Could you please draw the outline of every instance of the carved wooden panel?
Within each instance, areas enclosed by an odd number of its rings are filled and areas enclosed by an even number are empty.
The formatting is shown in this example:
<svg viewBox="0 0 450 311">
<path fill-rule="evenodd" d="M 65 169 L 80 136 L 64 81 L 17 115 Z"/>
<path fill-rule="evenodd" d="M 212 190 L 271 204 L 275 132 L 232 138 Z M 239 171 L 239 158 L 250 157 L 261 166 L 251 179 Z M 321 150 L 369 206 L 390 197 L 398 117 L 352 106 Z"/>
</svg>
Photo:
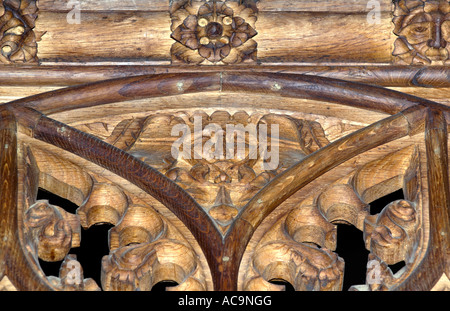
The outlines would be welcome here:
<svg viewBox="0 0 450 311">
<path fill-rule="evenodd" d="M 0 88 L 0 290 L 98 291 L 151 291 L 161 286 L 168 291 L 380 291 L 449 290 L 450 256 L 449 105 L 449 2 L 429 0 L 369 1 L 239 1 L 235 0 L 73 1 L 2 1 L 1 5 Z M 351 276 L 355 263 L 345 250 L 349 237 L 361 247 L 358 279 Z M 105 231 L 98 239 L 89 234 L 100 228 Z"/>
<path fill-rule="evenodd" d="M 169 280 L 178 284 L 173 290 L 246 290 L 283 289 L 272 280 L 285 280 L 297 290 L 342 290 L 345 262 L 335 251 L 337 241 L 336 224 L 345 224 L 363 231 L 366 248 L 370 251 L 366 285 L 354 284 L 353 290 L 431 289 L 446 271 L 446 239 L 448 198 L 447 107 L 379 88 L 348 83 L 344 86 L 337 80 L 297 75 L 273 74 L 230 74 L 187 74 L 134 77 L 100 83 L 35 97 L 4 106 L 4 168 L 17 167 L 19 182 L 4 185 L 16 185 L 18 189 L 1 192 L 17 198 L 16 220 L 7 222 L 4 229 L 19 228 L 19 237 L 9 232 L 4 254 L 10 254 L 12 243 L 18 243 L 34 277 L 22 285 L 8 270 L 18 264 L 19 256 L 6 265 L 4 275 L 19 289 L 34 287 L 51 289 L 104 290 L 150 290 L 157 282 Z M 329 96 L 327 100 L 348 107 L 392 115 L 370 124 L 301 112 L 264 112 L 264 105 L 250 114 L 241 109 L 226 111 L 214 107 L 201 110 L 190 108 L 192 98 L 188 93 L 223 92 L 232 99 L 235 92 L 254 93 L 284 101 L 297 97 L 318 100 Z M 101 223 L 113 224 L 108 236 L 109 253 L 102 258 L 100 285 L 79 274 L 74 281 L 73 268 L 81 266 L 69 250 L 80 246 L 80 230 Z M 75 214 L 36 198 L 37 188 L 45 188 L 79 205 Z M 249 124 L 265 125 L 268 150 L 279 155 L 277 163 L 271 163 L 264 153 L 252 154 L 251 142 L 261 149 L 264 135 L 254 139 Z M 376 215 L 370 212 L 371 201 L 402 188 L 404 199 L 392 202 Z M 151 110 L 152 97 L 160 101 L 163 95 L 173 97 L 185 108 L 164 112 Z M 59 276 L 44 276 L 38 261 L 63 261 Z M 246 147 L 241 155 L 234 145 L 224 145 L 224 137 L 240 136 Z M 75 109 L 89 111 L 91 117 L 63 123 Z M 441 265 L 418 284 L 416 280 L 426 266 L 441 261 Z M 394 274 L 388 266 L 404 261 L 404 269 Z M 375 283 L 371 282 L 373 272 L 379 277 Z M 133 100 L 142 99 L 142 106 Z M 69 99 L 72 105 L 63 104 Z"/>
</svg>

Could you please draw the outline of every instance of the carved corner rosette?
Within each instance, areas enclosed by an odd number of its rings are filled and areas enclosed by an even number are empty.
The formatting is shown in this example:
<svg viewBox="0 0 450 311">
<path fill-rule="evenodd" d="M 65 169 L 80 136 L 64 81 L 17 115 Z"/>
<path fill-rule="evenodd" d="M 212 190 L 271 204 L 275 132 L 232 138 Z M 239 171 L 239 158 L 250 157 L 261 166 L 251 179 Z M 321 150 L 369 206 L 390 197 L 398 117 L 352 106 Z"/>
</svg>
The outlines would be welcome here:
<svg viewBox="0 0 450 311">
<path fill-rule="evenodd" d="M 256 0 L 247 1 L 235 0 L 218 1 L 212 0 L 179 0 L 172 3 L 170 9 L 172 38 L 176 41 L 171 48 L 172 63 L 203 64 L 235 64 L 245 62 L 255 63 L 257 58 L 257 42 L 253 39 L 257 34 L 255 27 L 257 13 Z"/>
<path fill-rule="evenodd" d="M 37 63 L 37 42 L 39 41 L 41 34 L 36 33 L 34 29 L 38 13 L 37 0 L 2 0 L 0 4 L 0 62 L 4 64 L 27 63 Z"/>
<path fill-rule="evenodd" d="M 394 43 L 394 47 L 393 54 L 395 63 L 410 65 L 448 65 L 450 62 L 449 56 L 450 48 L 450 2 L 443 0 L 395 0 L 393 16 L 394 34 L 398 36 Z"/>
</svg>

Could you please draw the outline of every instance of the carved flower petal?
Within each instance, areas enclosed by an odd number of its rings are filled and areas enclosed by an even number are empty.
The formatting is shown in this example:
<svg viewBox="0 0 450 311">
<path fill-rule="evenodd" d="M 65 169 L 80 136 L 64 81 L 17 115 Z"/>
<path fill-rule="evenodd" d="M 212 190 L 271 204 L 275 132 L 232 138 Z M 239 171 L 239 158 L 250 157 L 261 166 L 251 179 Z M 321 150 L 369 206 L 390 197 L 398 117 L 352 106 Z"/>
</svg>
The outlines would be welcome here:
<svg viewBox="0 0 450 311">
<path fill-rule="evenodd" d="M 194 31 L 196 30 L 198 19 L 197 21 L 197 16 L 193 15 L 189 15 L 183 22 L 183 23 L 186 28 L 191 30 Z"/>
<path fill-rule="evenodd" d="M 210 61 L 214 63 L 220 61 L 224 58 L 229 55 L 231 49 L 230 45 L 224 45 L 224 46 L 220 48 L 210 47 L 210 45 L 206 46 L 201 46 L 198 51 L 201 56 Z"/>
<path fill-rule="evenodd" d="M 196 16 L 189 16 L 183 23 L 183 24 L 176 28 L 171 34 L 172 38 L 181 43 L 187 47 L 194 50 L 198 48 L 199 46 L 198 40 L 195 32 L 197 20 Z"/>
<path fill-rule="evenodd" d="M 399 35 L 400 32 L 403 26 L 403 22 L 405 18 L 405 15 L 400 15 L 402 16 L 395 16 L 392 21 L 395 26 L 393 32 L 394 34 Z"/>
<path fill-rule="evenodd" d="M 172 45 L 171 49 L 172 61 L 177 61 L 181 62 L 186 63 L 198 64 L 204 61 L 204 58 L 200 55 L 198 54 L 197 50 L 193 50 L 189 48 L 178 42 L 176 42 Z"/>
<path fill-rule="evenodd" d="M 185 8 L 191 15 L 195 15 L 198 14 L 200 7 L 204 5 L 204 2 L 202 1 L 195 0 L 193 1 L 188 1 L 189 3 L 189 5 L 186 5 Z"/>
<path fill-rule="evenodd" d="M 248 40 L 248 35 L 242 32 L 236 32 L 234 33 L 233 33 L 230 39 L 230 45 L 233 47 L 238 47 L 240 46 Z"/>
<path fill-rule="evenodd" d="M 171 15 L 172 22 L 171 29 L 173 31 L 184 22 L 185 19 L 190 15 L 188 11 L 184 9 L 180 9 L 176 11 Z"/>
<path fill-rule="evenodd" d="M 425 2 L 424 7 L 424 11 L 428 13 L 433 12 L 439 10 L 440 4 L 440 2 L 444 2 L 442 1 L 434 1 L 433 0 Z M 419 0 L 415 0 L 417 1 Z"/>
<path fill-rule="evenodd" d="M 209 15 L 213 13 L 214 9 L 211 5 L 210 3 L 205 3 L 205 4 L 199 7 L 197 12 L 198 16 Z"/>
<path fill-rule="evenodd" d="M 441 12 L 446 13 L 450 12 L 450 2 L 446 1 L 441 1 L 439 5 L 439 9 Z"/>
<path fill-rule="evenodd" d="M 405 6 L 411 11 L 419 7 L 423 7 L 429 1 L 417 0 L 409 0 L 405 1 Z"/>
</svg>

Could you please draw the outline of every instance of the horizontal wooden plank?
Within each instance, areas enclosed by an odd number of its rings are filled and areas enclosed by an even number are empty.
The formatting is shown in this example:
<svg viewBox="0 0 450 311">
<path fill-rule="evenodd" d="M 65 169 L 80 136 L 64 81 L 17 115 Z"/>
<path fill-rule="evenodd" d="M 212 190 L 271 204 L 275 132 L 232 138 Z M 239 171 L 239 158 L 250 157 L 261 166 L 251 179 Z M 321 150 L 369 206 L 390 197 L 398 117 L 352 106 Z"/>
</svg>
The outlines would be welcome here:
<svg viewBox="0 0 450 311">
<path fill-rule="evenodd" d="M 419 89 L 428 91 L 433 98 L 440 98 L 447 95 L 434 92 L 432 88 L 450 88 L 450 81 L 448 77 L 450 73 L 450 68 L 439 66 L 422 67 L 400 66 L 307 66 L 303 65 L 295 66 L 282 65 L 276 66 L 245 65 L 227 66 L 136 66 L 127 65 L 119 66 L 46 66 L 42 65 L 30 67 L 0 67 L 0 86 L 67 86 L 95 82 L 110 79 L 127 77 L 133 75 L 143 75 L 184 72 L 223 72 L 230 71 L 253 72 L 276 72 L 313 75 L 383 86 L 388 87 L 403 87 L 407 89 L 411 87 L 426 87 Z"/>
<path fill-rule="evenodd" d="M 74 126 L 92 122 L 96 122 L 101 118 L 107 118 L 110 120 L 120 119 L 121 115 L 128 114 L 135 117 L 147 116 L 151 111 L 167 111 L 171 112 L 184 111 L 203 109 L 207 111 L 222 110 L 226 110 L 232 113 L 240 111 L 250 111 L 254 110 L 259 111 L 270 112 L 279 111 L 280 113 L 287 112 L 301 112 L 310 115 L 321 115 L 327 117 L 348 120 L 349 129 L 356 125 L 364 126 L 378 121 L 388 116 L 388 114 L 356 108 L 349 110 L 347 106 L 343 105 L 296 98 L 283 98 L 283 100 L 276 96 L 270 96 L 261 94 L 205 92 L 200 97 L 198 93 L 155 98 L 150 98 L 119 103 L 113 103 L 100 106 L 77 109 L 76 115 L 71 111 L 67 111 L 51 114 L 51 117 L 57 120 Z"/>
<path fill-rule="evenodd" d="M 253 38 L 258 44 L 258 61 L 262 64 L 308 64 L 369 64 L 390 63 L 392 59 L 392 48 L 395 37 L 392 33 L 391 15 L 387 13 L 382 14 L 380 23 L 370 24 L 365 14 L 334 14 L 295 12 L 260 12 L 257 24 L 258 35 Z M 66 22 L 66 13 L 56 12 L 42 12 L 37 22 L 36 31 L 46 32 L 38 44 L 38 56 L 42 64 L 70 63 L 111 64 L 170 64 L 170 49 L 174 41 L 171 37 L 169 12 L 83 12 L 79 25 Z"/>
<path fill-rule="evenodd" d="M 368 12 L 375 8 L 379 9 L 384 12 L 390 11 L 392 2 L 388 0 L 351 0 L 347 1 L 339 0 L 329 0 L 325 1 L 321 0 L 260 0 L 257 4 L 259 11 L 292 11 L 315 12 L 336 12 L 357 13 Z M 103 0 L 99 1 L 93 0 L 39 0 L 39 7 L 41 11 L 54 11 L 69 12 L 73 7 L 73 3 L 80 3 L 81 10 L 88 11 L 169 11 L 170 0 Z"/>
<path fill-rule="evenodd" d="M 258 60 L 263 63 L 312 63 L 316 64 L 323 63 L 390 63 L 392 59 L 392 47 L 395 40 L 392 30 L 391 16 L 387 12 L 381 15 L 380 23 L 369 24 L 365 14 L 302 13 L 295 12 L 272 13 L 265 12 L 260 14 L 257 24 L 258 35 L 254 38 L 258 43 Z"/>
<path fill-rule="evenodd" d="M 79 4 L 80 9 L 83 11 L 151 11 L 168 11 L 169 7 L 169 0 L 100 0 L 102 1 L 94 0 L 40 0 L 38 5 L 41 11 L 62 12 L 70 12 L 75 6 L 75 4 Z"/>
<path fill-rule="evenodd" d="M 90 62 L 141 62 L 152 61 L 167 62 L 170 58 L 170 48 L 173 42 L 170 36 L 170 30 L 169 13 L 128 12 L 114 13 L 83 13 L 79 24 L 67 22 L 66 13 L 48 12 L 42 12 L 37 20 L 36 31 L 46 32 L 38 44 L 38 56 L 41 62 L 73 62 L 77 63 Z"/>
<path fill-rule="evenodd" d="M 368 12 L 376 8 L 383 12 L 387 12 L 391 10 L 392 1 L 388 0 L 377 0 L 373 1 L 365 0 L 329 0 L 325 1 L 321 0 L 261 0 L 258 4 L 258 9 L 261 11 L 293 11 L 316 12 L 335 12 L 357 13 Z"/>
<path fill-rule="evenodd" d="M 52 91 L 58 88 L 54 86 L 28 86 L 30 87 L 24 86 L 0 86 L 0 104 L 5 103 L 22 98 L 38 94 L 49 91 Z"/>
</svg>

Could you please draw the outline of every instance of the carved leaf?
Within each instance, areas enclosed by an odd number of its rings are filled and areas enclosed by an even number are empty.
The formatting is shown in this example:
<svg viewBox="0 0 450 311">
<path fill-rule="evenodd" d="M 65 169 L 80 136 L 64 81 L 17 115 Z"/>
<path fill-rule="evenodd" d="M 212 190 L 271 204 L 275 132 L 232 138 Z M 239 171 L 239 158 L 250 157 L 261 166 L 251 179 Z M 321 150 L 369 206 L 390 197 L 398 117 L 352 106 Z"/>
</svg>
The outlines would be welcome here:
<svg viewBox="0 0 450 311">
<path fill-rule="evenodd" d="M 403 200 L 399 200 L 388 204 L 377 217 L 367 217 L 364 229 L 364 234 L 366 246 L 370 250 L 381 259 L 388 264 L 394 264 L 407 259 L 415 245 L 418 237 L 417 228 L 418 225 L 416 213 L 413 203 Z"/>
<path fill-rule="evenodd" d="M 25 215 L 25 225 L 29 228 L 29 233 L 34 240 L 37 246 L 37 253 L 40 258 L 46 261 L 59 261 L 63 259 L 71 248 L 79 246 L 80 236 L 79 221 L 76 215 L 72 215 L 59 208 L 51 205 L 46 200 L 39 200 L 29 208 Z"/>
<path fill-rule="evenodd" d="M 33 30 L 38 11 L 35 0 L 25 0 L 19 1 L 7 0 L 0 3 L 2 15 L 0 18 L 0 25 L 1 29 L 0 36 L 0 61 L 4 63 L 31 63 L 37 61 L 37 41 L 41 38 L 37 38 Z"/>
<path fill-rule="evenodd" d="M 93 279 L 89 278 L 84 278 L 83 274 L 83 270 L 80 263 L 76 259 L 76 255 L 68 254 L 65 258 L 60 268 L 59 277 L 49 276 L 48 280 L 57 288 L 64 291 L 100 291 L 101 289 Z"/>
<path fill-rule="evenodd" d="M 188 281 L 187 285 L 181 285 L 194 290 L 205 290 L 205 286 L 194 276 L 198 273 L 196 259 L 191 249 L 184 245 L 178 242 L 166 239 L 160 239 L 155 242 L 151 243 L 134 244 L 116 249 L 109 255 L 104 257 L 102 263 L 102 285 L 104 290 L 139 290 L 143 291 L 152 289 L 153 285 L 163 280 L 171 280 L 181 284 Z"/>
</svg>

